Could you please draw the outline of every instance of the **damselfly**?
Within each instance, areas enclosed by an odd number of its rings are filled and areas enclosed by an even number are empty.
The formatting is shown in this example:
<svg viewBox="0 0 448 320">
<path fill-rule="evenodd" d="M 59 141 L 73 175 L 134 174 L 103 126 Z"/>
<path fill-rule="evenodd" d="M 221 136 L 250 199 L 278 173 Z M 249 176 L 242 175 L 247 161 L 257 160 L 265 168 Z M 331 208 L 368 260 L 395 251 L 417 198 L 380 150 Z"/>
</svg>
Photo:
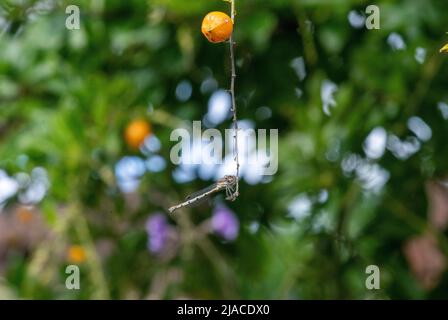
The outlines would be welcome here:
<svg viewBox="0 0 448 320">
<path fill-rule="evenodd" d="M 201 201 L 209 197 L 218 192 L 225 190 L 226 194 L 226 200 L 234 201 L 238 196 L 235 191 L 235 187 L 237 179 L 237 177 L 232 175 L 227 175 L 222 178 L 212 185 L 187 197 L 185 202 L 178 205 L 169 208 L 168 211 L 171 213 L 178 209 L 185 207 L 189 207 L 200 202 Z"/>
</svg>

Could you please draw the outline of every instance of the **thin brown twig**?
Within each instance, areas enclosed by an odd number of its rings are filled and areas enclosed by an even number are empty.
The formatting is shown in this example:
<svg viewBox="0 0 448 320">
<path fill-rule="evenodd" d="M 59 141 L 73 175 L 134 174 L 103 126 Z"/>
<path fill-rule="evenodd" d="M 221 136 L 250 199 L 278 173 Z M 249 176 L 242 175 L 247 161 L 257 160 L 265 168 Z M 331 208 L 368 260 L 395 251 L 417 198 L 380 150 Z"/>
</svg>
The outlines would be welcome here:
<svg viewBox="0 0 448 320">
<path fill-rule="evenodd" d="M 237 113 L 235 93 L 235 83 L 236 75 L 235 58 L 234 47 L 235 43 L 233 39 L 233 31 L 229 40 L 230 54 L 231 76 L 230 87 L 229 91 L 231 96 L 231 103 L 232 121 L 234 129 L 234 146 L 233 150 L 234 154 L 234 159 L 236 164 L 235 185 L 235 189 L 231 191 L 231 195 L 225 198 L 226 200 L 235 201 L 239 195 L 239 170 L 240 166 L 239 162 L 238 141 L 238 126 Z M 167 210 L 171 213 L 178 209 L 179 209 L 192 203 L 194 199 L 183 202 L 176 206 L 171 207 Z M 233 24 L 234 24 L 236 12 L 235 5 L 236 0 L 224 0 L 231 3 L 231 19 Z"/>
<path fill-rule="evenodd" d="M 238 128 L 237 111 L 235 95 L 235 81 L 236 77 L 235 58 L 234 47 L 235 43 L 233 39 L 233 32 L 230 38 L 230 53 L 231 75 L 230 92 L 232 103 L 231 110 L 233 115 L 232 120 L 234 128 L 234 157 L 236 164 L 236 185 L 233 200 L 235 200 L 239 195 L 239 171 L 240 163 L 239 165 L 238 142 Z M 232 23 L 235 24 L 235 14 L 236 16 L 235 4 L 236 0 L 231 0 L 231 15 Z"/>
</svg>

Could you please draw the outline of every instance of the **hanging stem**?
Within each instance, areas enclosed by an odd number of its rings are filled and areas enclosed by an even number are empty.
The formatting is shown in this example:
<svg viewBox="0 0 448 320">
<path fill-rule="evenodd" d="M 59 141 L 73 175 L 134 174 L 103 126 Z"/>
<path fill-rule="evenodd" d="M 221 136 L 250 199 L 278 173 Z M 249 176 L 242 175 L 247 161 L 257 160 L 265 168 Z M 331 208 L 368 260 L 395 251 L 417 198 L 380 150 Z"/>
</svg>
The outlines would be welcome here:
<svg viewBox="0 0 448 320">
<path fill-rule="evenodd" d="M 239 195 L 239 167 L 238 140 L 238 130 L 237 111 L 235 95 L 235 83 L 236 75 L 235 60 L 234 47 L 233 32 L 230 38 L 230 50 L 231 78 L 230 89 L 229 91 L 231 95 L 231 110 L 233 115 L 232 119 L 234 128 L 234 157 L 236 164 L 236 186 L 233 198 L 235 200 Z M 236 0 L 230 0 L 231 6 L 231 18 L 234 25 L 235 22 L 235 14 L 236 16 L 235 4 Z"/>
<path fill-rule="evenodd" d="M 230 177 L 235 177 L 234 182 L 230 183 L 228 181 L 226 185 L 236 186 L 234 188 L 226 189 L 226 200 L 235 201 L 239 195 L 239 171 L 240 163 L 239 165 L 238 142 L 238 129 L 237 112 L 235 94 L 235 84 L 236 74 L 235 59 L 234 48 L 233 31 L 229 40 L 230 54 L 231 76 L 230 87 L 229 91 L 231 96 L 231 103 L 232 121 L 234 129 L 234 134 L 233 138 L 234 142 L 234 146 L 233 150 L 234 154 L 234 158 L 236 165 L 236 172 L 235 176 Z M 176 206 L 170 207 L 167 211 L 172 212 L 195 202 L 193 198 Z M 236 13 L 235 4 L 236 0 L 223 0 L 231 3 L 231 18 L 234 26 L 235 17 Z M 209 192 L 200 197 L 206 197 L 204 196 L 212 193 Z M 215 190 L 212 192 L 219 191 L 221 190 Z M 199 197 L 194 198 L 199 200 Z M 226 180 L 226 177 L 222 178 Z"/>
</svg>

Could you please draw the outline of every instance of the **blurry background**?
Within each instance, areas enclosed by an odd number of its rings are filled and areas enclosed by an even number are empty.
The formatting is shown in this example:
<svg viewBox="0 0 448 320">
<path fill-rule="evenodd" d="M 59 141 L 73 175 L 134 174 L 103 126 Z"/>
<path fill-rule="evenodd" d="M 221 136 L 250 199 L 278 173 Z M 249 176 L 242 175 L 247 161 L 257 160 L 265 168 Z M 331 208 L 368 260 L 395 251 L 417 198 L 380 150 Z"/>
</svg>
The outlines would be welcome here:
<svg viewBox="0 0 448 320">
<path fill-rule="evenodd" d="M 87 299 L 247 298 L 338 299 L 448 298 L 447 254 L 448 192 L 448 94 L 446 88 L 448 57 L 437 52 L 448 39 L 448 4 L 441 0 L 374 1 L 324 0 L 238 0 L 235 31 L 237 74 L 237 105 L 242 128 L 279 129 L 279 169 L 276 175 L 263 177 L 260 166 L 242 167 L 240 198 L 232 204 L 217 196 L 213 202 L 169 216 L 165 209 L 222 176 L 226 166 L 175 166 L 169 160 L 172 130 L 202 119 L 204 127 L 229 128 L 227 90 L 229 83 L 228 44 L 209 44 L 200 31 L 202 17 L 211 10 L 229 11 L 229 4 L 219 0 L 96 0 L 92 1 L 0 0 L 0 298 Z M 367 30 L 364 26 L 368 4 L 380 6 L 381 30 Z M 366 290 L 366 266 L 377 265 L 381 272 L 381 290 Z M 67 290 L 65 267 L 70 264 L 79 265 L 81 290 Z M 81 29 L 67 30 L 65 8 L 70 4 L 80 6 Z"/>
</svg>

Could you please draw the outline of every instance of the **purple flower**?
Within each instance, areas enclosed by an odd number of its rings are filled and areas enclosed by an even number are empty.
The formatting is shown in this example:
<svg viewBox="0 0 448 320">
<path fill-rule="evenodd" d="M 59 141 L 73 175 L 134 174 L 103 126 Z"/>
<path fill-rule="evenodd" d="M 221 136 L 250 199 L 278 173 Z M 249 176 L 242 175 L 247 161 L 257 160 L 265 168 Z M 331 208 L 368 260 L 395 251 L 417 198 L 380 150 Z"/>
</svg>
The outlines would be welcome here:
<svg viewBox="0 0 448 320">
<path fill-rule="evenodd" d="M 235 214 L 231 210 L 224 206 L 217 206 L 213 213 L 211 220 L 211 224 L 213 232 L 220 236 L 224 239 L 228 241 L 232 241 L 236 239 L 238 235 L 239 231 L 239 221 Z"/>
<path fill-rule="evenodd" d="M 170 227 L 166 220 L 165 216 L 160 213 L 156 213 L 148 218 L 146 225 L 146 230 L 148 237 L 148 248 L 150 252 L 157 254 L 161 253 L 164 249 L 166 245 L 169 231 Z"/>
</svg>

